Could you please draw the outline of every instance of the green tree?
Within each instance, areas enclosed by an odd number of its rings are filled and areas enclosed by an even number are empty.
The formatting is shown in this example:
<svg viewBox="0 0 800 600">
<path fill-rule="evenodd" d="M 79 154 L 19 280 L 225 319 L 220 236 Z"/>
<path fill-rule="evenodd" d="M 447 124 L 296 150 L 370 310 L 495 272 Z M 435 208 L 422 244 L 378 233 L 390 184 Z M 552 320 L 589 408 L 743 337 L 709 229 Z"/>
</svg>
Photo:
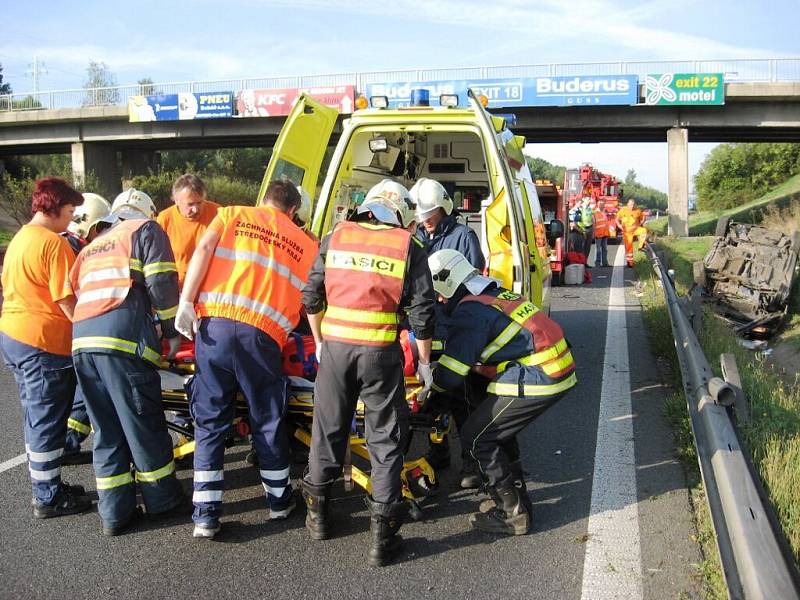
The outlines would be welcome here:
<svg viewBox="0 0 800 600">
<path fill-rule="evenodd" d="M 0 64 L 0 95 L 13 94 L 11 86 L 8 82 L 3 83 L 2 64 Z"/>
<path fill-rule="evenodd" d="M 526 156 L 526 160 L 533 180 L 541 179 L 550 181 L 559 186 L 563 185 L 566 167 L 559 165 L 555 165 L 539 157 Z"/>
<path fill-rule="evenodd" d="M 147 96 L 156 94 L 155 89 L 153 78 L 148 77 L 140 79 L 136 82 L 140 86 L 139 95 Z"/>
<path fill-rule="evenodd" d="M 87 69 L 87 77 L 82 87 L 87 90 L 83 102 L 83 106 L 94 106 L 111 105 L 119 103 L 119 90 L 113 88 L 117 87 L 116 77 L 110 70 L 106 63 L 90 60 Z"/>
<path fill-rule="evenodd" d="M 629 169 L 626 174 L 624 182 L 626 186 L 630 186 L 638 184 L 636 173 L 634 169 Z"/>
</svg>

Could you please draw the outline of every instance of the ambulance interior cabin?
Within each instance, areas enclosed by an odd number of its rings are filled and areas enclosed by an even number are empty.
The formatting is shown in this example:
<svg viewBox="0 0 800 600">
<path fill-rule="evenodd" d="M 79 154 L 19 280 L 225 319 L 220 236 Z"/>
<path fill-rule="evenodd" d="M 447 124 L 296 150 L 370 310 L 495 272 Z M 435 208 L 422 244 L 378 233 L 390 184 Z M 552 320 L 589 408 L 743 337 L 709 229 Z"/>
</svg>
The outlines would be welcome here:
<svg viewBox="0 0 800 600">
<path fill-rule="evenodd" d="M 408 126 L 396 131 L 388 131 L 384 127 L 362 127 L 354 132 L 344 152 L 332 191 L 333 210 L 329 215 L 335 222 L 349 216 L 363 201 L 368 190 L 386 177 L 398 182 L 410 189 L 420 177 L 435 179 L 445 187 L 460 215 L 459 221 L 468 225 L 481 237 L 481 202 L 491 196 L 482 142 L 477 131 L 470 131 L 470 127 L 464 126 L 462 131 L 432 131 L 430 127 L 420 126 L 416 127 Z M 486 246 L 483 238 L 481 242 L 486 255 Z M 325 231 L 334 223 L 326 223 Z"/>
</svg>

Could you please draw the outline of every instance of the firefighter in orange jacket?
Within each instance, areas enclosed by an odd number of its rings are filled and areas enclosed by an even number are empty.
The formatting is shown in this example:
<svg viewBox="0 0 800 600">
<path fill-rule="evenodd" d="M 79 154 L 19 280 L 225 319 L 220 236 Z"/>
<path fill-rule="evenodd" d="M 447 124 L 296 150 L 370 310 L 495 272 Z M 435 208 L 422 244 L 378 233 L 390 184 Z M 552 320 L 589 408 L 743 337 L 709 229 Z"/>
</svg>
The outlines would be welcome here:
<svg viewBox="0 0 800 600">
<path fill-rule="evenodd" d="M 134 482 L 138 483 L 148 515 L 167 513 L 187 506 L 180 485 L 175 476 L 171 439 L 167 430 L 161 399 L 161 384 L 157 369 L 161 356 L 161 346 L 153 320 L 153 310 L 158 315 L 162 331 L 174 349 L 179 338 L 174 328 L 178 297 L 177 277 L 173 255 L 166 234 L 154 220 L 147 218 L 138 206 L 153 207 L 150 197 L 132 188 L 119 196 L 114 205 L 125 204 L 106 218 L 112 223 L 112 228 L 89 243 L 79 254 L 69 277 L 77 298 L 74 319 L 72 349 L 76 373 L 94 431 L 94 465 L 99 501 L 98 506 L 105 535 L 116 535 L 124 531 L 140 517 Z"/>
<path fill-rule="evenodd" d="M 630 198 L 625 206 L 618 211 L 616 217 L 616 225 L 621 229 L 625 248 L 626 260 L 627 267 L 634 267 L 634 238 L 638 243 L 637 245 L 640 250 L 645 246 L 647 230 L 642 225 L 644 218 L 642 211 L 636 207 L 635 199 Z"/>
<path fill-rule="evenodd" d="M 524 480 L 516 437 L 525 427 L 562 397 L 566 391 L 576 385 L 575 366 L 569 347 L 559 326 L 522 296 L 497 286 L 495 281 L 479 275 L 462 254 L 452 250 L 441 250 L 429 258 L 434 288 L 446 301 L 445 309 L 451 319 L 445 349 L 434 370 L 432 389 L 438 392 L 457 389 L 474 366 L 481 365 L 477 371 L 491 378 L 487 385 L 485 398 L 470 415 L 461 431 L 461 442 L 478 463 L 495 506 L 487 512 L 474 514 L 470 519 L 473 526 L 484 531 L 518 535 L 528 533 L 532 517 L 532 507 Z"/>
<path fill-rule="evenodd" d="M 398 339 L 400 312 L 408 312 L 408 321 L 417 338 L 420 378 L 429 385 L 431 376 L 430 353 L 434 322 L 434 298 L 425 249 L 406 229 L 415 216 L 407 189 L 387 178 L 370 189 L 354 220 L 341 222 L 323 242 L 302 297 L 318 348 L 320 364 L 315 386 L 315 400 L 309 470 L 301 485 L 308 510 L 306 525 L 313 539 L 325 539 L 331 535 L 327 518 L 327 504 L 331 485 L 341 473 L 357 399 L 364 402 L 366 437 L 372 464 L 371 478 L 372 496 L 366 498 L 371 516 L 371 545 L 368 555 L 370 565 L 383 566 L 399 552 L 401 539 L 396 535 L 409 508 L 402 498 L 401 475 L 408 432 L 408 408 L 405 398 L 403 361 Z"/>
<path fill-rule="evenodd" d="M 232 206 L 220 209 L 201 240 L 189 265 L 176 320 L 178 331 L 190 338 L 196 334 L 196 373 L 192 383 L 190 407 L 195 429 L 194 478 L 194 538 L 213 538 L 220 529 L 224 480 L 223 475 L 225 440 L 233 419 L 235 395 L 240 389 L 248 405 L 252 435 L 271 519 L 285 519 L 295 507 L 289 476 L 288 438 L 284 424 L 286 381 L 282 373 L 282 347 L 300 319 L 301 292 L 316 254 L 317 244 L 291 221 L 300 204 L 300 195 L 291 181 L 272 181 L 267 188 L 263 205 L 256 207 Z"/>
</svg>

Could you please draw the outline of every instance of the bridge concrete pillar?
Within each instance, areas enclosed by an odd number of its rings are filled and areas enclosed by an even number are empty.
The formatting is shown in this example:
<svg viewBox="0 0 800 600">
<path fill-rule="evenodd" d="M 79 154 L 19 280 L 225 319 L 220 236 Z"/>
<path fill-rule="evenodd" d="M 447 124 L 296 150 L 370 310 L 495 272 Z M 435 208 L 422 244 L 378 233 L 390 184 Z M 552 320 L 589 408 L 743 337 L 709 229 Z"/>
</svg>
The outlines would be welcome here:
<svg viewBox="0 0 800 600">
<path fill-rule="evenodd" d="M 127 181 L 137 175 L 146 175 L 150 171 L 156 172 L 157 168 L 157 155 L 155 151 L 129 149 L 121 151 L 122 180 Z"/>
<path fill-rule="evenodd" d="M 688 236 L 688 191 L 689 187 L 688 170 L 688 132 L 686 128 L 675 127 L 667 130 L 668 156 L 668 234 L 683 237 Z"/>
<path fill-rule="evenodd" d="M 77 142 L 71 145 L 72 168 L 74 180 L 80 186 L 86 179 L 87 175 L 91 172 L 99 179 L 101 185 L 105 187 L 105 192 L 113 196 L 121 192 L 121 181 L 119 175 L 116 150 L 112 146 L 96 143 Z"/>
</svg>

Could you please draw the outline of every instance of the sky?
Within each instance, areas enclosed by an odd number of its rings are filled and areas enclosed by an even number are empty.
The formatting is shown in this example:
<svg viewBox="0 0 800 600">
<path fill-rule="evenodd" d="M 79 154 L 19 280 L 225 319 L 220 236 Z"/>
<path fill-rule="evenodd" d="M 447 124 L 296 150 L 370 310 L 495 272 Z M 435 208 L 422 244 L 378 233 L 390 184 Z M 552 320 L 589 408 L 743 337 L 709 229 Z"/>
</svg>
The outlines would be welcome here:
<svg viewBox="0 0 800 600">
<path fill-rule="evenodd" d="M 40 1 L 33 5 L 13 0 L 0 0 L 0 58 L 4 79 L 17 92 L 33 91 L 32 65 L 35 55 L 46 67 L 39 80 L 39 91 L 81 88 L 89 60 L 105 62 L 121 86 L 148 77 L 158 83 L 199 80 L 304 75 L 399 69 L 609 61 L 697 60 L 800 57 L 796 25 L 800 10 L 800 0 L 774 0 L 767 4 L 743 0 L 657 0 L 647 1 L 607 0 L 540 1 L 506 0 L 349 0 L 297 0 L 289 2 L 258 0 L 190 0 L 180 5 L 145 0 L 117 5 L 107 1 Z M 632 167 L 641 182 L 667 191 L 666 143 L 646 144 L 530 144 L 529 153 L 568 167 L 587 162 L 621 177 Z M 713 144 L 690 143 L 690 172 L 694 174 Z"/>
</svg>

